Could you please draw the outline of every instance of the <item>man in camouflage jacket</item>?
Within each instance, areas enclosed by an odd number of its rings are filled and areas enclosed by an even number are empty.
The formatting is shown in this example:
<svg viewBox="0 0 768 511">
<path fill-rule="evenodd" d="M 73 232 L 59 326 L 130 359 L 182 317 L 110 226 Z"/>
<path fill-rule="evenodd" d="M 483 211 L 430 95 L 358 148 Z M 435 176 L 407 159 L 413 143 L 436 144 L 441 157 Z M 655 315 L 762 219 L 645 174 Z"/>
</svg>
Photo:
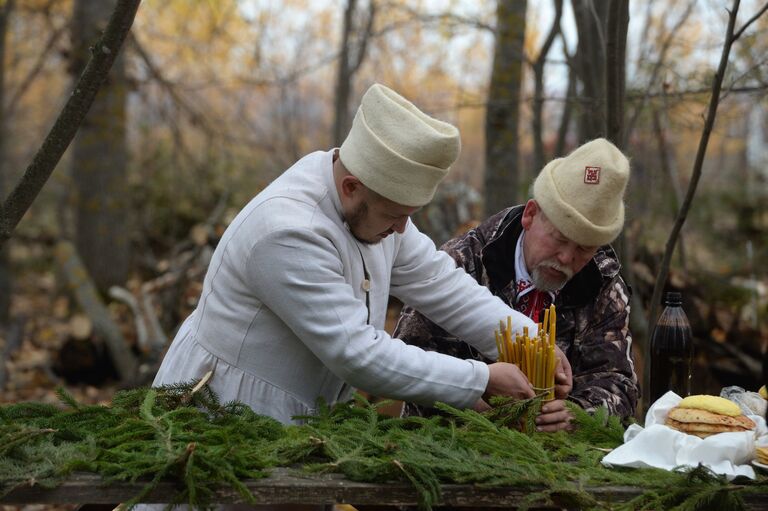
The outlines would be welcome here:
<svg viewBox="0 0 768 511">
<path fill-rule="evenodd" d="M 527 252 L 547 252 L 549 246 L 560 247 L 548 251 L 559 255 L 550 258 L 548 264 L 562 271 L 562 282 L 546 290 L 553 297 L 557 312 L 557 344 L 569 359 L 573 373 L 573 388 L 567 399 L 589 411 L 604 405 L 610 413 L 625 419 L 634 415 L 639 390 L 631 353 L 631 334 L 629 330 L 629 289 L 619 274 L 620 264 L 613 249 L 607 244 L 597 243 L 614 238 L 614 234 L 590 237 L 589 224 L 572 229 L 567 222 L 558 222 L 558 209 L 548 202 L 547 191 L 534 186 L 534 197 L 527 204 L 503 210 L 465 234 L 449 241 L 442 247 L 465 271 L 506 303 L 520 310 L 520 282 L 516 270 L 522 263 L 530 268 L 531 264 L 523 260 L 523 245 L 528 242 Z M 419 347 L 467 359 L 487 360 L 468 344 L 444 331 L 411 307 L 404 307 L 393 336 Z M 602 169 L 606 182 L 612 164 L 584 165 L 601 159 L 592 154 L 573 159 L 583 147 L 567 157 L 556 160 L 542 170 L 540 180 L 553 163 L 562 163 L 556 168 L 562 181 L 567 171 L 562 168 L 568 165 L 576 174 L 582 167 Z M 564 406 L 555 410 L 556 405 L 544 404 L 553 407 L 552 414 L 557 419 L 539 421 L 542 431 L 567 429 L 570 416 Z M 431 415 L 435 410 L 406 402 L 404 415 Z M 559 183 L 561 190 L 573 188 L 575 197 L 594 190 L 579 190 L 580 179 L 569 183 Z M 608 190 L 591 199 L 606 199 L 599 195 L 615 194 L 615 190 Z M 595 213 L 586 209 L 585 217 L 596 217 Z M 537 282 L 537 274 L 531 269 L 533 283 Z M 568 201 L 568 197 L 558 196 L 559 200 Z M 622 186 L 617 197 L 624 195 Z M 620 221 L 623 226 L 623 204 Z M 575 236 L 582 244 L 572 241 Z"/>
</svg>

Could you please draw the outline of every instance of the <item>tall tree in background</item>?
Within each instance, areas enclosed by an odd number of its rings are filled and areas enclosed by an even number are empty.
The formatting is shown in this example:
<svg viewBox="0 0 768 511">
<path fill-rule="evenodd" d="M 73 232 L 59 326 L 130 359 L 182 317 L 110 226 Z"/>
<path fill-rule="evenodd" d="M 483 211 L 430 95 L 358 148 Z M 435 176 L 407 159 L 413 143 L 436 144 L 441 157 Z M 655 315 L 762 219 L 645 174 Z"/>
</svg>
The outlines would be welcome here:
<svg viewBox="0 0 768 511">
<path fill-rule="evenodd" d="M 6 124 L 5 111 L 5 54 L 8 19 L 14 6 L 14 0 L 7 0 L 0 8 L 0 197 L 6 197 L 6 175 L 7 171 L 5 167 L 7 159 L 5 156 Z M 0 245 L 0 330 L 8 322 L 10 310 L 12 282 L 8 253 L 8 245 Z"/>
<path fill-rule="evenodd" d="M 364 13 L 359 12 L 357 0 L 348 0 L 343 16 L 341 41 L 338 61 L 335 100 L 335 110 L 333 134 L 335 147 L 339 147 L 343 141 L 350 127 L 349 102 L 354 76 L 364 60 L 368 43 L 371 36 L 376 10 L 375 0 L 369 0 L 369 7 L 364 20 L 360 20 Z"/>
<path fill-rule="evenodd" d="M 610 2 L 587 0 L 571 0 L 578 34 L 578 46 L 575 58 L 576 73 L 580 82 L 579 95 L 581 106 L 579 118 L 579 140 L 583 142 L 606 135 L 606 36 L 606 24 Z"/>
<path fill-rule="evenodd" d="M 106 79 L 74 141 L 72 151 L 72 175 L 75 186 L 75 240 L 77 249 L 96 285 L 102 291 L 115 284 L 122 284 L 127 278 L 130 252 L 128 202 L 125 195 L 127 158 L 126 135 L 126 104 L 127 86 L 123 58 L 119 55 Z M 75 0 L 73 8 L 72 29 L 72 64 L 73 82 L 79 77 L 90 55 L 89 49 L 100 36 L 115 6 L 115 0 Z"/>
<path fill-rule="evenodd" d="M 623 149 L 625 139 L 623 135 L 624 127 L 625 78 L 626 70 L 626 46 L 629 18 L 629 0 L 614 0 L 610 5 L 607 20 L 605 61 L 606 73 L 606 127 L 605 131 L 606 137 L 618 147 Z"/>
<path fill-rule="evenodd" d="M 605 57 L 606 124 L 604 133 L 607 139 L 624 151 L 626 147 L 625 97 L 626 87 L 626 44 L 629 20 L 629 0 L 616 0 L 610 3 L 606 24 Z M 622 232 L 612 245 L 623 264 L 623 275 L 630 287 L 637 289 L 636 277 L 633 270 L 636 248 L 631 237 Z M 640 294 L 634 293 L 631 298 L 632 315 L 630 317 L 630 324 L 633 335 L 633 340 L 641 349 L 648 341 L 646 325 L 644 319 L 645 309 Z M 635 168 L 636 172 L 642 170 Z"/>
<path fill-rule="evenodd" d="M 534 147 L 534 157 L 533 168 L 536 172 L 544 166 L 546 160 L 548 159 L 544 149 L 543 120 L 544 94 L 544 73 L 546 60 L 550 50 L 557 36 L 560 32 L 560 26 L 563 8 L 563 0 L 554 0 L 555 15 L 552 24 L 536 59 L 532 63 L 532 67 L 534 74 L 534 98 L 532 112 L 532 132 Z M 564 116 L 568 115 L 564 108 Z"/>
<path fill-rule="evenodd" d="M 495 50 L 487 104 L 486 127 L 485 211 L 488 216 L 522 199 L 522 189 L 524 185 L 518 164 L 519 149 L 518 139 L 519 104 L 521 92 L 527 0 L 498 0 Z"/>
</svg>

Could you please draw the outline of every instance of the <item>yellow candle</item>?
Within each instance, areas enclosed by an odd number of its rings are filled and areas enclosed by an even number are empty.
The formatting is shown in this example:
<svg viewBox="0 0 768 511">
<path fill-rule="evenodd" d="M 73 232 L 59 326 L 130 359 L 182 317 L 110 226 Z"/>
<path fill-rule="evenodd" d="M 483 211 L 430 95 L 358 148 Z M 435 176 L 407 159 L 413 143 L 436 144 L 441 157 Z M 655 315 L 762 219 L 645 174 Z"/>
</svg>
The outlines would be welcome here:
<svg viewBox="0 0 768 511">
<path fill-rule="evenodd" d="M 556 342 L 556 309 L 554 303 L 550 307 L 551 312 L 550 317 L 550 323 L 551 321 L 550 330 L 550 343 L 553 347 Z"/>
<path fill-rule="evenodd" d="M 542 360 L 542 353 L 541 349 L 536 351 L 535 372 L 534 376 L 535 384 L 536 388 L 541 388 L 545 385 L 542 384 L 542 375 L 543 371 Z"/>
</svg>

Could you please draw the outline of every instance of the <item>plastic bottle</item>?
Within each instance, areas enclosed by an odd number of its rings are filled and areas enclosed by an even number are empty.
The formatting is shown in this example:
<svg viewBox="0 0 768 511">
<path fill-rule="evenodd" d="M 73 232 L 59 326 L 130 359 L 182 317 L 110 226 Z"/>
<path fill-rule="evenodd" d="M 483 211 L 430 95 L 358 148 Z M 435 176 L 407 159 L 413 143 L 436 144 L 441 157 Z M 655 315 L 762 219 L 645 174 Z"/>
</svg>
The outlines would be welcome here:
<svg viewBox="0 0 768 511">
<path fill-rule="evenodd" d="M 694 350 L 690 324 L 686 315 L 682 308 L 681 292 L 667 292 L 664 302 L 665 307 L 653 331 L 650 341 L 650 382 L 649 403 L 652 404 L 670 389 L 682 397 L 690 395 L 691 391 L 691 379 Z"/>
</svg>

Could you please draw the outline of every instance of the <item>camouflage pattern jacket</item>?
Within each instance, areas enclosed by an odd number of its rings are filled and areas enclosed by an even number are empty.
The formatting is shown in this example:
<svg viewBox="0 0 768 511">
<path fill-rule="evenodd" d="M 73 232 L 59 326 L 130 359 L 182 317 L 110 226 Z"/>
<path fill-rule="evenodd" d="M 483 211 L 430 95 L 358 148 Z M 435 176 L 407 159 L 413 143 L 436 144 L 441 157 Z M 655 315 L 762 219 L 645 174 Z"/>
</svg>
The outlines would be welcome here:
<svg viewBox="0 0 768 511">
<path fill-rule="evenodd" d="M 631 334 L 629 330 L 630 291 L 619 274 L 620 264 L 612 248 L 607 245 L 600 248 L 592 260 L 563 287 L 555 301 L 557 312 L 557 344 L 566 355 L 573 368 L 573 389 L 568 399 L 589 411 L 601 405 L 606 406 L 611 413 L 624 419 L 634 415 L 639 393 L 638 383 L 631 354 Z M 458 265 L 511 307 L 516 303 L 515 268 L 515 247 L 522 230 L 521 221 L 523 205 L 501 211 L 464 235 L 449 241 L 440 248 L 453 257 Z M 443 330 L 411 307 L 404 307 L 393 335 L 409 344 L 462 358 L 492 362 L 466 343 Z M 407 402 L 403 414 L 429 416 L 436 411 Z"/>
</svg>

